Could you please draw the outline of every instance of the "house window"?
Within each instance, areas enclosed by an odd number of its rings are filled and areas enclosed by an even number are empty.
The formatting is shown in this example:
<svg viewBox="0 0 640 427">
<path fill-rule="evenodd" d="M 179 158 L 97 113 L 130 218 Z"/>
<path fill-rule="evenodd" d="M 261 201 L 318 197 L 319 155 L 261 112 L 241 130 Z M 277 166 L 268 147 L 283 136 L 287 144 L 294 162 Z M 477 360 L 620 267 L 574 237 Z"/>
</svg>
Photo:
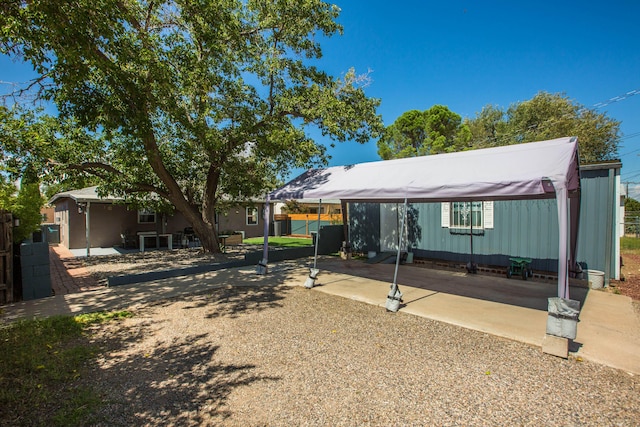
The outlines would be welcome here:
<svg viewBox="0 0 640 427">
<path fill-rule="evenodd" d="M 486 229 L 493 228 L 493 202 L 442 202 L 442 227 L 454 229 Z"/>
<path fill-rule="evenodd" d="M 141 224 L 146 224 L 155 223 L 156 221 L 156 215 L 155 211 L 139 210 L 138 213 L 138 223 Z"/>
<path fill-rule="evenodd" d="M 452 202 L 450 224 L 450 228 L 482 228 L 482 202 Z"/>
<path fill-rule="evenodd" d="M 257 208 L 253 207 L 247 207 L 246 210 L 246 224 L 249 225 L 257 225 L 258 223 L 258 212 Z"/>
<path fill-rule="evenodd" d="M 318 207 L 310 207 L 308 212 L 311 214 L 318 214 Z M 325 207 L 320 207 L 320 214 L 324 214 L 325 212 Z"/>
</svg>

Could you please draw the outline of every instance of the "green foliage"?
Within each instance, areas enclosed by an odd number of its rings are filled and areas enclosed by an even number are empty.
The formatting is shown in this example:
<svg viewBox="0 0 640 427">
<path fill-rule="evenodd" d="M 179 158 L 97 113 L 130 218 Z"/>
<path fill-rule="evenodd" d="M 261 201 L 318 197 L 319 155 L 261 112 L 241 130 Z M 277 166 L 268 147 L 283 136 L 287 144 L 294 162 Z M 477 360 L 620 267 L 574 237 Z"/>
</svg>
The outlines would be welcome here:
<svg viewBox="0 0 640 427">
<path fill-rule="evenodd" d="M 449 110 L 446 106 L 435 105 L 429 109 L 424 111 L 412 110 L 404 113 L 391 125 L 386 128 L 382 137 L 378 142 L 378 153 L 382 159 L 402 158 L 450 152 L 464 149 L 471 136 L 467 125 L 463 124 L 459 115 Z"/>
<path fill-rule="evenodd" d="M 83 314 L 78 315 L 73 318 L 78 323 L 83 326 L 87 326 L 98 323 L 104 323 L 108 321 L 115 320 L 120 320 L 126 318 L 132 317 L 133 313 L 126 311 L 118 311 L 114 312 L 98 312 Z"/>
<path fill-rule="evenodd" d="M 569 136 L 578 136 L 581 162 L 588 163 L 613 159 L 617 156 L 620 122 L 607 117 L 604 113 L 599 113 L 574 102 L 562 94 L 550 94 L 546 92 L 539 92 L 530 100 L 511 105 L 506 111 L 494 106 L 486 106 L 473 119 L 465 121 L 472 134 L 470 145 L 474 148 L 482 148 L 543 140 Z"/>
<path fill-rule="evenodd" d="M 20 220 L 20 225 L 14 228 L 13 235 L 14 242 L 18 243 L 30 237 L 32 233 L 39 228 L 41 221 L 41 210 L 46 200 L 41 196 L 38 183 L 27 183 L 28 176 L 26 176 L 17 193 L 14 185 L 7 180 L 4 175 L 0 175 L 0 210 L 4 210 L 12 213 L 15 218 Z"/>
<path fill-rule="evenodd" d="M 640 216 L 640 202 L 632 198 L 628 197 L 626 197 L 624 202 L 625 214 L 629 214 L 634 213 L 632 214 L 636 215 Z"/>
<path fill-rule="evenodd" d="M 4 175 L 0 174 L 0 210 L 10 211 L 14 203 L 15 199 L 15 194 L 17 190 L 15 186 L 10 182 L 8 180 Z"/>
<path fill-rule="evenodd" d="M 625 217 L 624 219 L 625 233 L 629 235 L 634 235 L 637 237 L 640 233 L 640 202 L 632 198 L 626 197 L 624 203 Z"/>
<path fill-rule="evenodd" d="M 382 130 L 381 120 L 376 111 L 380 101 L 366 97 L 364 90 L 370 79 L 351 70 L 336 79 L 311 64 L 322 56 L 318 39 L 341 33 L 338 7 L 318 0 L 264 2 L 252 0 L 244 2 L 212 1 L 205 2 L 161 1 L 35 1 L 4 4 L 0 20 L 0 51 L 28 60 L 43 77 L 40 96 L 55 101 L 61 116 L 59 127 L 34 144 L 43 150 L 37 156 L 54 176 L 48 184 L 90 176 L 98 179 L 100 192 L 144 202 L 159 196 L 186 216 L 208 250 L 218 250 L 214 228 L 216 205 L 224 196 L 241 202 L 261 195 L 292 168 L 326 163 L 325 147 L 312 140 L 307 129 L 314 127 L 335 141 L 366 142 Z"/>
<path fill-rule="evenodd" d="M 59 316 L 49 318 L 18 321 L 0 329 L 0 408 L 2 424 L 11 425 L 86 425 L 91 423 L 91 412 L 102 403 L 97 391 L 77 386 L 77 382 L 85 373 L 86 362 L 94 358 L 98 349 L 83 338 L 86 325 L 130 315 L 125 312 L 119 313 L 99 313 L 75 317 Z"/>
<path fill-rule="evenodd" d="M 287 200 L 283 203 L 286 205 L 281 208 L 284 213 L 297 214 L 308 213 L 309 211 L 308 206 L 300 203 L 296 200 Z"/>
<path fill-rule="evenodd" d="M 638 238 L 630 236 L 623 236 L 620 241 L 622 250 L 631 251 L 640 251 L 640 238 Z"/>
<path fill-rule="evenodd" d="M 23 183 L 13 205 L 10 210 L 16 218 L 20 220 L 19 226 L 14 228 L 13 236 L 14 242 L 18 243 L 29 238 L 34 231 L 38 230 L 42 220 L 41 211 L 45 201 L 41 195 L 38 183 Z"/>
</svg>

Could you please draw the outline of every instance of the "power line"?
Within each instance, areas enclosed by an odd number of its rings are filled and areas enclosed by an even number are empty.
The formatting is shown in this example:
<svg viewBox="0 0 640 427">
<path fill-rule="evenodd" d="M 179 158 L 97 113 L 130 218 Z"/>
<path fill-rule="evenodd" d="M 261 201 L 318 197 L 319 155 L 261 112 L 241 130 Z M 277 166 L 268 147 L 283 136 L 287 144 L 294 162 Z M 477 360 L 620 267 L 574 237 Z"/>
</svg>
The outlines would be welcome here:
<svg viewBox="0 0 640 427">
<path fill-rule="evenodd" d="M 614 97 L 611 98 L 605 101 L 594 104 L 593 108 L 599 109 L 609 105 L 615 103 L 622 101 L 636 95 L 640 95 L 640 89 L 636 89 L 625 93 L 625 94 Z"/>
<path fill-rule="evenodd" d="M 634 138 L 638 136 L 640 136 L 640 132 L 636 132 L 636 133 L 631 134 L 623 136 L 624 137 L 619 138 L 619 141 L 621 141 Z M 636 152 L 640 151 L 640 148 L 619 155 L 619 157 L 623 157 Z"/>
</svg>

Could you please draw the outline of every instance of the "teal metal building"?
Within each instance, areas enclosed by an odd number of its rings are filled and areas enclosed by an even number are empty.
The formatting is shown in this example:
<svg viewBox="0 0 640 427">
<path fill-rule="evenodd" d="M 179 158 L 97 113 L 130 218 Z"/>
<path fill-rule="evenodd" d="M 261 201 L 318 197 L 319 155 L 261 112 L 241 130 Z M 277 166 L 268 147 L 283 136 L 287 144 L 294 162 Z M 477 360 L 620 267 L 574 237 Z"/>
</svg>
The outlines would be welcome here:
<svg viewBox="0 0 640 427">
<path fill-rule="evenodd" d="M 535 271 L 556 273 L 558 268 L 558 217 L 555 199 L 536 200 L 423 203 L 414 203 L 409 206 L 406 235 L 409 247 L 405 248 L 413 252 L 415 257 L 465 263 L 471 260 L 480 265 L 500 267 L 508 267 L 510 257 L 532 258 L 531 268 Z M 584 269 L 605 271 L 605 281 L 620 278 L 619 218 L 621 209 L 620 182 L 621 162 L 611 162 L 581 166 L 581 202 L 576 259 Z M 354 250 L 358 252 L 376 252 L 397 250 L 399 216 L 404 209 L 393 204 L 363 203 L 350 203 L 348 207 L 349 227 L 349 239 Z"/>
</svg>

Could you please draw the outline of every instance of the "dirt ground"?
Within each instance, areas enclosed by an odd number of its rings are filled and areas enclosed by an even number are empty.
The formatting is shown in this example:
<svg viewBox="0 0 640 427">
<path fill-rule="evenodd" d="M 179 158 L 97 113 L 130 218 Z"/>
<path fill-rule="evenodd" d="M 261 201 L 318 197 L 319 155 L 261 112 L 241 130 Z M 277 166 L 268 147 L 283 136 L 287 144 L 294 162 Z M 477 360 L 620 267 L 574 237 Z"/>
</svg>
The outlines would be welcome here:
<svg viewBox="0 0 640 427">
<path fill-rule="evenodd" d="M 636 306 L 640 305 L 640 251 L 622 251 L 622 258 L 621 281 L 616 281 L 612 280 L 609 287 L 610 291 L 631 297 L 636 304 Z"/>
</svg>

